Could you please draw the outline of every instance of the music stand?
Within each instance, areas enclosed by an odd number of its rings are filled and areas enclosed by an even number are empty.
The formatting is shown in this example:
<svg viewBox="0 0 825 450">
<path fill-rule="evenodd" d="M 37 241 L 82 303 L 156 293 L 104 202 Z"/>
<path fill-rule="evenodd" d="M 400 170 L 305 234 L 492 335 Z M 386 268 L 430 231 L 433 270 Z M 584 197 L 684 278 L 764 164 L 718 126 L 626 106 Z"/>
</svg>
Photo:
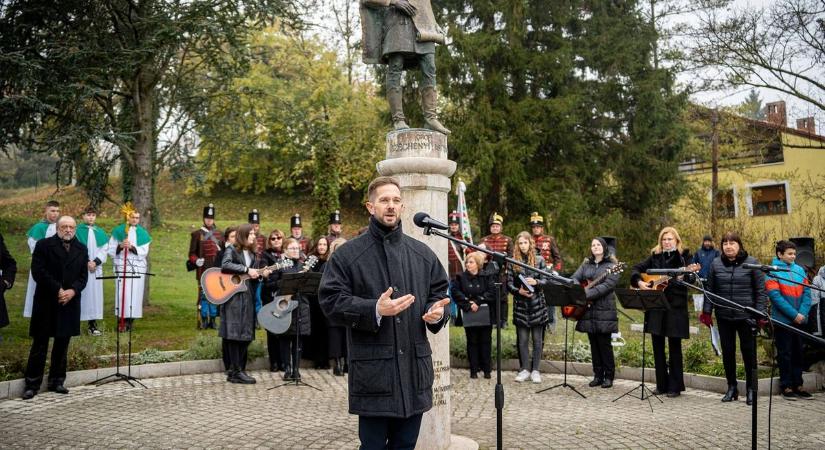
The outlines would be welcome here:
<svg viewBox="0 0 825 450">
<path fill-rule="evenodd" d="M 120 347 L 120 340 L 121 328 L 119 322 L 116 326 L 116 372 L 107 376 L 102 377 L 87 384 L 98 386 L 112 382 L 119 381 L 126 381 L 130 386 L 135 387 L 133 381 L 146 389 L 149 389 L 139 379 L 131 375 L 132 333 L 132 327 L 129 328 L 127 370 L 126 374 L 120 373 L 120 358 L 121 354 Z M 118 283 L 125 283 L 125 279 L 134 279 L 141 278 L 141 275 L 154 275 L 143 272 L 119 272 L 115 270 L 115 275 L 111 276 L 96 277 L 96 279 L 116 279 L 116 292 Z M 133 295 L 133 288 L 134 284 L 130 282 L 130 295 Z M 120 310 L 120 316 L 124 317 L 124 311 Z M 133 305 L 130 301 L 130 310 Z"/>
<path fill-rule="evenodd" d="M 634 309 L 643 311 L 671 309 L 662 291 L 654 290 L 626 289 L 615 289 L 615 293 L 624 309 Z M 646 335 L 647 319 L 647 315 L 645 315 L 643 334 L 642 362 L 641 383 L 636 387 L 625 393 L 613 400 L 615 402 L 626 396 L 637 398 L 643 401 L 647 399 L 652 412 L 653 410 L 650 396 L 654 397 L 662 403 L 664 403 L 657 395 L 646 386 L 645 381 Z M 633 392 L 640 388 L 640 395 L 637 397 Z"/>
<path fill-rule="evenodd" d="M 544 292 L 545 302 L 548 307 L 562 306 L 587 306 L 585 290 L 579 285 L 566 286 L 549 282 L 540 289 Z M 541 389 L 535 393 L 539 393 L 561 387 L 570 389 L 581 397 L 586 399 L 586 396 L 580 392 L 573 386 L 567 383 L 568 342 L 568 328 L 569 318 L 564 318 L 565 324 L 565 330 L 563 382 L 547 388 Z"/>
<path fill-rule="evenodd" d="M 301 299 L 299 295 L 317 295 L 318 290 L 322 274 L 318 272 L 295 272 L 293 273 L 284 273 L 279 283 L 278 295 L 288 295 L 299 296 L 298 300 L 291 300 L 299 302 L 299 305 L 295 309 L 296 316 L 295 331 L 295 341 L 293 351 L 293 362 L 295 371 L 299 371 L 300 361 L 299 356 L 300 334 L 300 329 L 302 321 L 302 314 L 300 306 Z M 321 391 L 321 389 L 302 381 L 299 375 L 279 385 L 274 386 L 268 389 L 269 390 L 289 385 L 298 386 L 306 386 Z"/>
</svg>

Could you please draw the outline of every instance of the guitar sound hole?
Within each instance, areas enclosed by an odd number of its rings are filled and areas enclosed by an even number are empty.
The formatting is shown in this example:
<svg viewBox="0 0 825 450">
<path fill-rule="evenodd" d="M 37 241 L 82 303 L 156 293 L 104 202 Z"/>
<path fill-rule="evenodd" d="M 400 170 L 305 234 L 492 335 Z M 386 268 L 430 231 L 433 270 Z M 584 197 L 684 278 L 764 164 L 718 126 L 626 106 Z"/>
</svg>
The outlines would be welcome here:
<svg viewBox="0 0 825 450">
<path fill-rule="evenodd" d="M 236 274 L 231 277 L 231 282 L 236 285 L 240 284 L 241 282 L 240 276 Z"/>
</svg>

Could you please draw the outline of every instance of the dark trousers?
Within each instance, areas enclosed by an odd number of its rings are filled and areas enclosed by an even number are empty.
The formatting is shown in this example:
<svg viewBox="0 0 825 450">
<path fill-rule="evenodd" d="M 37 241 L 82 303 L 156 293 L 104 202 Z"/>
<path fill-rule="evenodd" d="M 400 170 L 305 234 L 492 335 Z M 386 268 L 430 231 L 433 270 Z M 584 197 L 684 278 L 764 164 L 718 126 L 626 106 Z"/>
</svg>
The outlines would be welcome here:
<svg viewBox="0 0 825 450">
<path fill-rule="evenodd" d="M 248 357 L 248 347 L 251 341 L 241 341 L 225 339 L 229 356 L 229 364 L 230 370 L 234 372 L 241 371 L 245 371 Z"/>
<path fill-rule="evenodd" d="M 477 373 L 480 369 L 485 373 L 491 373 L 492 326 L 480 326 L 478 327 L 465 327 L 466 340 L 467 344 L 467 351 L 470 368 L 470 373 Z"/>
<path fill-rule="evenodd" d="M 230 354 L 229 345 L 227 339 L 221 338 L 222 348 L 222 358 L 225 370 L 230 370 L 231 366 Z"/>
<path fill-rule="evenodd" d="M 266 331 L 267 339 L 267 349 L 270 366 L 270 369 L 283 369 L 283 363 L 280 354 L 280 335 L 276 334 Z"/>
<path fill-rule="evenodd" d="M 345 327 L 331 327 L 328 328 L 328 340 L 329 358 L 346 358 L 347 354 L 346 331 Z"/>
<path fill-rule="evenodd" d="M 360 450 L 397 449 L 415 449 L 420 429 L 423 413 L 406 418 L 364 417 L 359 415 L 359 436 L 361 443 Z"/>
<path fill-rule="evenodd" d="M 614 356 L 611 343 L 611 333 L 588 333 L 591 350 L 593 373 L 594 371 L 594 378 L 601 379 L 613 379 L 615 374 L 615 365 Z"/>
<path fill-rule="evenodd" d="M 719 335 L 724 369 L 727 382 L 729 386 L 734 386 L 737 384 L 736 365 L 736 336 L 739 336 L 740 347 L 744 364 L 746 375 L 746 385 L 747 389 L 751 389 L 753 385 L 752 374 L 753 362 L 755 351 L 755 339 L 752 333 L 752 327 L 744 320 L 728 320 L 717 318 Z"/>
<path fill-rule="evenodd" d="M 669 392 L 680 392 L 685 390 L 683 375 L 683 360 L 681 342 L 682 338 L 668 337 L 653 334 L 651 336 L 654 358 L 657 390 L 662 393 Z M 667 358 L 665 351 L 665 342 L 666 338 L 669 351 L 669 358 Z"/>
<path fill-rule="evenodd" d="M 291 367 L 294 369 L 298 369 L 300 365 L 302 350 L 304 336 L 299 337 L 298 341 L 297 356 L 295 346 L 296 341 L 294 335 L 282 335 L 279 340 L 280 358 L 285 367 Z"/>
<path fill-rule="evenodd" d="M 48 350 L 49 337 L 34 337 L 30 351 L 25 374 L 25 384 L 26 388 L 37 392 L 42 384 Z M 70 337 L 54 337 L 48 379 L 48 386 L 53 387 L 61 385 L 64 383 L 66 377 L 67 361 L 67 355 L 70 339 Z"/>
<path fill-rule="evenodd" d="M 774 330 L 774 338 L 777 351 L 777 357 L 780 375 L 780 385 L 781 389 L 802 387 L 803 383 L 802 375 L 803 369 L 803 343 L 801 337 L 789 331 L 777 327 Z"/>
<path fill-rule="evenodd" d="M 520 370 L 525 370 L 538 371 L 541 360 L 543 347 L 544 326 L 540 325 L 531 327 L 517 327 L 518 350 L 520 365 Z M 528 344 L 532 341 L 533 348 L 531 355 L 528 350 Z"/>
</svg>

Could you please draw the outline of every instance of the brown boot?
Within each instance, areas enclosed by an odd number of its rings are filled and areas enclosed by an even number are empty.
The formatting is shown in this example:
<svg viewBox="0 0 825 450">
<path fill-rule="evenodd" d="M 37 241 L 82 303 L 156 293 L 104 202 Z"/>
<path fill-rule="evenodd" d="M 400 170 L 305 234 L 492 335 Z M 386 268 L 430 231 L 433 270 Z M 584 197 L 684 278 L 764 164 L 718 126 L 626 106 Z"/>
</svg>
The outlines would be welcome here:
<svg viewBox="0 0 825 450">
<path fill-rule="evenodd" d="M 392 123 L 395 130 L 409 129 L 409 126 L 406 124 L 403 109 L 403 100 L 402 91 L 400 88 L 394 89 L 390 88 L 387 93 L 388 100 Z"/>
<path fill-rule="evenodd" d="M 451 134 L 450 130 L 443 126 L 437 118 L 437 94 L 435 88 L 427 86 L 421 89 L 422 104 L 422 108 L 425 120 L 425 128 L 447 135 Z"/>
</svg>

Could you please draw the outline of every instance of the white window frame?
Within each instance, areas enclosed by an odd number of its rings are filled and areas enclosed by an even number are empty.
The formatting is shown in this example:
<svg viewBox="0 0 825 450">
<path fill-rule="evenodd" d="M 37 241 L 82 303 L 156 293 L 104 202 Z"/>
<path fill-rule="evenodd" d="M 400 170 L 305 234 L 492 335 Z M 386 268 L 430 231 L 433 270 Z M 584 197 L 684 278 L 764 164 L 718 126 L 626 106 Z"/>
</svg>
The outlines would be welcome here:
<svg viewBox="0 0 825 450">
<path fill-rule="evenodd" d="M 734 219 L 739 217 L 738 191 L 737 186 L 733 185 L 734 186 L 719 188 L 719 190 L 733 190 L 734 210 Z M 713 203 L 712 191 L 713 190 L 709 189 L 707 194 L 708 200 L 712 209 Z"/>
<path fill-rule="evenodd" d="M 786 205 L 786 215 L 790 215 L 792 212 L 791 196 L 790 189 L 790 184 L 788 180 L 775 180 L 773 181 L 763 181 L 756 183 L 746 184 L 747 193 L 746 200 L 746 204 L 748 215 L 754 217 L 762 217 L 760 216 L 754 216 L 753 211 L 753 188 L 767 187 L 768 186 L 784 185 Z M 774 215 L 782 215 L 780 214 L 771 214 Z"/>
</svg>

